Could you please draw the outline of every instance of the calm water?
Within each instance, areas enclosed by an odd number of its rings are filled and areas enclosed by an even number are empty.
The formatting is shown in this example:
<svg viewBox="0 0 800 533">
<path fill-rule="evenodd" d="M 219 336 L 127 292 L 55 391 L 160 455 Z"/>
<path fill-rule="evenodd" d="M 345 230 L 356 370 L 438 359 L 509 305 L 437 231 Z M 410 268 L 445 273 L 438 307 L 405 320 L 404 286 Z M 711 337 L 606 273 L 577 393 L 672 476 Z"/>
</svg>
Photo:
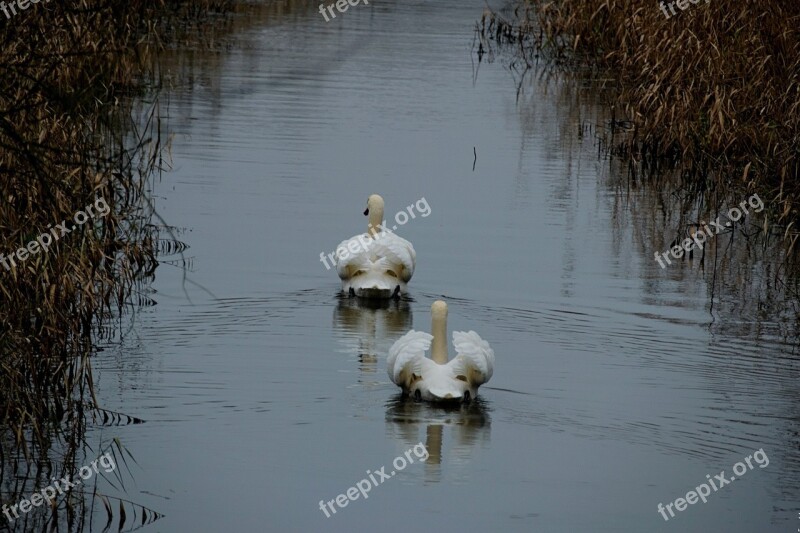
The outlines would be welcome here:
<svg viewBox="0 0 800 533">
<path fill-rule="evenodd" d="M 355 6 L 328 23 L 312 8 L 244 23 L 229 47 L 166 58 L 165 73 L 181 81 L 168 95 L 173 170 L 154 186 L 157 208 L 187 245 L 187 283 L 177 255 L 164 255 L 150 295 L 159 305 L 139 309 L 122 342 L 111 345 L 95 362 L 102 405 L 147 420 L 146 424 L 114 429 L 139 463 L 126 497 L 167 515 L 147 530 L 170 532 L 221 531 L 727 531 L 792 531 L 799 526 L 800 369 L 790 329 L 779 319 L 781 306 L 759 264 L 729 269 L 717 279 L 685 263 L 661 271 L 652 253 L 666 248 L 662 219 L 647 204 L 647 193 L 627 185 L 624 172 L 600 159 L 588 123 L 602 128 L 605 115 L 578 87 L 529 75 L 517 103 L 517 77 L 499 60 L 476 69 L 472 30 L 485 5 L 482 0 L 384 1 Z M 387 347 L 407 329 L 429 329 L 431 302 L 443 296 L 450 303 L 450 329 L 476 329 L 498 354 L 494 377 L 471 407 L 447 411 L 403 402 L 385 373 Z M 339 279 L 318 260 L 343 239 L 366 229 L 365 198 L 375 191 L 386 198 L 387 218 L 424 197 L 432 211 L 397 229 L 418 251 L 410 300 L 371 309 L 337 299 Z M 665 522 L 657 510 L 723 470 L 763 447 L 770 461 Z M 430 454 L 327 519 L 318 505 L 338 495 L 422 441 Z M 717 300 L 710 312 L 712 282 Z"/>
</svg>

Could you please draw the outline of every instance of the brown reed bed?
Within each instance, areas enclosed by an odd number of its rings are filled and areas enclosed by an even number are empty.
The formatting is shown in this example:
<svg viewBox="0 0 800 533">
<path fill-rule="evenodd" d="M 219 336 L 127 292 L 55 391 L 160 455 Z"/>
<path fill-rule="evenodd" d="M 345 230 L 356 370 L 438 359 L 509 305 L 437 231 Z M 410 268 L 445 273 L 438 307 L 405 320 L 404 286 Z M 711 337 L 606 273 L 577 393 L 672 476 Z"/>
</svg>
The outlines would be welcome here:
<svg viewBox="0 0 800 533">
<path fill-rule="evenodd" d="M 110 214 L 79 227 L 45 252 L 32 256 L 9 271 L 0 266 L 0 408 L 0 425 L 12 428 L 22 444 L 23 428 L 38 434 L 42 420 L 61 420 L 72 407 L 73 392 L 83 388 L 92 396 L 91 366 L 92 332 L 131 302 L 137 279 L 153 273 L 157 244 L 146 192 L 164 164 L 157 90 L 161 84 L 155 56 L 161 51 L 210 34 L 215 41 L 231 26 L 226 16 L 254 9 L 276 11 L 299 2 L 244 4 L 228 0 L 77 0 L 68 2 L 40 3 L 31 7 L 0 26 L 0 254 L 10 255 L 64 219 L 69 221 L 77 211 L 103 198 L 111 208 Z"/>
<path fill-rule="evenodd" d="M 99 332 L 142 300 L 143 286 L 156 270 L 159 239 L 148 194 L 165 163 L 158 90 L 160 79 L 152 56 L 182 38 L 186 28 L 197 28 L 231 10 L 233 1 L 195 0 L 72 0 L 35 4 L 9 21 L 0 13 L 0 251 L 6 258 L 64 220 L 69 222 L 78 211 L 103 199 L 110 209 L 107 215 L 91 219 L 54 242 L 46 252 L 38 252 L 8 270 L 0 264 L 0 503 L 11 504 L 49 482 L 51 476 L 72 473 L 94 455 L 84 438 L 88 426 L 115 425 L 143 422 L 127 415 L 104 410 L 96 403 L 91 362 Z M 119 529 L 158 518 L 155 512 L 120 499 L 87 500 L 88 492 L 80 491 L 5 526 L 14 531 L 49 530 L 63 526 L 73 532 L 89 527 L 94 507 L 101 506 Z"/>
<path fill-rule="evenodd" d="M 630 0 L 526 0 L 507 16 L 487 11 L 478 27 L 482 53 L 494 44 L 513 45 L 529 67 L 541 59 L 550 67 L 611 80 L 616 90 L 609 102 L 617 113 L 614 122 L 632 126 L 617 134 L 609 146 L 615 155 L 627 157 L 652 169 L 675 168 L 699 190 L 722 188 L 732 191 L 757 191 L 768 205 L 773 226 L 780 230 L 795 253 L 800 195 L 800 3 L 773 0 L 751 0 L 690 4 L 688 9 L 666 19 L 657 2 L 646 3 Z"/>
<path fill-rule="evenodd" d="M 135 12 L 126 13 L 118 5 L 85 1 L 39 4 L 4 24 L 0 52 L 0 242 L 0 253 L 10 255 L 62 220 L 71 220 L 76 212 L 102 197 L 111 209 L 109 215 L 80 226 L 45 252 L 33 255 L 10 270 L 0 267 L 0 292 L 4 306 L 0 310 L 0 423 L 14 432 L 18 445 L 37 444 L 48 422 L 57 424 L 92 392 L 90 357 L 92 352 L 91 333 L 97 323 L 127 301 L 137 275 L 154 261 L 142 224 L 133 218 L 142 212 L 144 184 L 157 165 L 160 140 L 151 129 L 133 131 L 129 95 L 140 90 L 135 79 L 137 58 L 131 50 L 137 36 L 125 28 L 134 21 Z"/>
<path fill-rule="evenodd" d="M 171 232 L 152 209 L 148 194 L 167 162 L 159 97 L 163 74 L 157 59 L 166 50 L 218 50 L 227 36 L 269 18 L 281 18 L 309 8 L 310 0 L 281 0 L 255 3 L 235 0 L 74 0 L 34 4 L 8 21 L 0 13 L 0 253 L 9 255 L 101 198 L 111 207 L 108 214 L 85 223 L 55 242 L 47 252 L 30 256 L 8 271 L 0 263 L 0 504 L 10 504 L 48 484 L 52 476 L 70 474 L 97 455 L 85 439 L 87 428 L 143 423 L 141 419 L 103 409 L 96 401 L 91 363 L 98 343 L 119 325 L 124 314 L 138 305 L 151 305 L 148 288 L 158 264 L 157 257 L 167 241 L 159 235 Z M 124 499 L 102 496 L 88 487 L 34 511 L 10 525 L 0 514 L 0 526 L 14 531 L 91 529 L 96 510 L 103 508 L 108 524 L 120 530 L 141 526 L 159 518 L 158 513 Z M 120 441 L 114 441 L 118 454 L 124 455 Z"/>
</svg>

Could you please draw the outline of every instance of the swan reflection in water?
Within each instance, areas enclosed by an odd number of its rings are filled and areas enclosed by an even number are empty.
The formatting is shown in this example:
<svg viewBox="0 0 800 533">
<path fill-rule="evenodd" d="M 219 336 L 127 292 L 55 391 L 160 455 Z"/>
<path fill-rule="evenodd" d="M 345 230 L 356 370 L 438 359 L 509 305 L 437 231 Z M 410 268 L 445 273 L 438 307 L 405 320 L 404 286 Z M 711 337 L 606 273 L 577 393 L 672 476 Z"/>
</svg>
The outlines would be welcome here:
<svg viewBox="0 0 800 533">
<path fill-rule="evenodd" d="M 488 404 L 480 398 L 475 399 L 470 402 L 451 405 L 434 405 L 424 402 L 419 402 L 399 394 L 388 402 L 385 416 L 387 433 L 392 437 L 403 442 L 408 446 L 423 442 L 430 456 L 425 463 L 425 480 L 431 482 L 440 482 L 443 466 L 451 466 L 454 480 L 467 482 L 470 478 L 469 469 L 480 449 L 485 448 L 490 441 L 491 423 Z"/>
<path fill-rule="evenodd" d="M 368 383 L 374 385 L 385 382 L 385 358 L 389 348 L 395 340 L 412 328 L 413 322 L 410 301 L 402 299 L 396 300 L 369 300 L 341 297 L 334 310 L 333 319 L 334 328 L 339 334 L 339 343 L 344 347 L 338 351 L 353 355 L 359 362 L 359 383 Z"/>
</svg>

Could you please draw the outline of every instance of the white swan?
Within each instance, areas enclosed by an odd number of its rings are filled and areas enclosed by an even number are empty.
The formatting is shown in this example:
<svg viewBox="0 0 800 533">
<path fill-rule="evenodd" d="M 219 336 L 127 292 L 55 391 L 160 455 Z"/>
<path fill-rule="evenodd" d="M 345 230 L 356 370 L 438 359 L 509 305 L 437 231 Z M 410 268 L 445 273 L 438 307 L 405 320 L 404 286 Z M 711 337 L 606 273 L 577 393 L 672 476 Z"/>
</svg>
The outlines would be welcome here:
<svg viewBox="0 0 800 533">
<path fill-rule="evenodd" d="M 408 283 L 414 273 L 416 254 L 410 242 L 396 235 L 382 225 L 384 210 L 384 202 L 381 196 L 374 194 L 369 197 L 367 207 L 364 214 L 369 216 L 368 230 L 366 234 L 357 235 L 344 241 L 337 246 L 336 261 L 337 272 L 342 281 L 343 292 L 365 298 L 390 298 L 406 292 Z"/>
<path fill-rule="evenodd" d="M 465 332 L 453 332 L 453 343 L 456 349 L 457 356 L 448 363 L 447 334 L 447 304 L 442 301 L 435 301 L 432 306 L 432 335 L 424 332 L 412 330 L 396 341 L 390 349 L 387 361 L 389 375 L 392 381 L 403 389 L 404 393 L 428 401 L 448 401 L 459 400 L 468 401 L 475 397 L 479 386 L 489 381 L 492 375 L 495 356 L 488 343 L 473 331 Z M 431 359 L 426 358 L 424 353 L 432 344 Z"/>
</svg>

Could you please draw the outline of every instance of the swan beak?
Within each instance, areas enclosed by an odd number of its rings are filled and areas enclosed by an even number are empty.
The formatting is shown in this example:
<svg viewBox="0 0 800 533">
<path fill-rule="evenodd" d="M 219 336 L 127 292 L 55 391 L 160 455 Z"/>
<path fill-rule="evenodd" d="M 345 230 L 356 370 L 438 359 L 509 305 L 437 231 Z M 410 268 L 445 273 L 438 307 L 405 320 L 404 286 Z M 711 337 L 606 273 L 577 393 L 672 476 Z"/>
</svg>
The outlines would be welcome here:
<svg viewBox="0 0 800 533">
<path fill-rule="evenodd" d="M 368 216 L 369 214 L 369 208 L 367 208 L 363 213 L 364 216 Z"/>
</svg>

